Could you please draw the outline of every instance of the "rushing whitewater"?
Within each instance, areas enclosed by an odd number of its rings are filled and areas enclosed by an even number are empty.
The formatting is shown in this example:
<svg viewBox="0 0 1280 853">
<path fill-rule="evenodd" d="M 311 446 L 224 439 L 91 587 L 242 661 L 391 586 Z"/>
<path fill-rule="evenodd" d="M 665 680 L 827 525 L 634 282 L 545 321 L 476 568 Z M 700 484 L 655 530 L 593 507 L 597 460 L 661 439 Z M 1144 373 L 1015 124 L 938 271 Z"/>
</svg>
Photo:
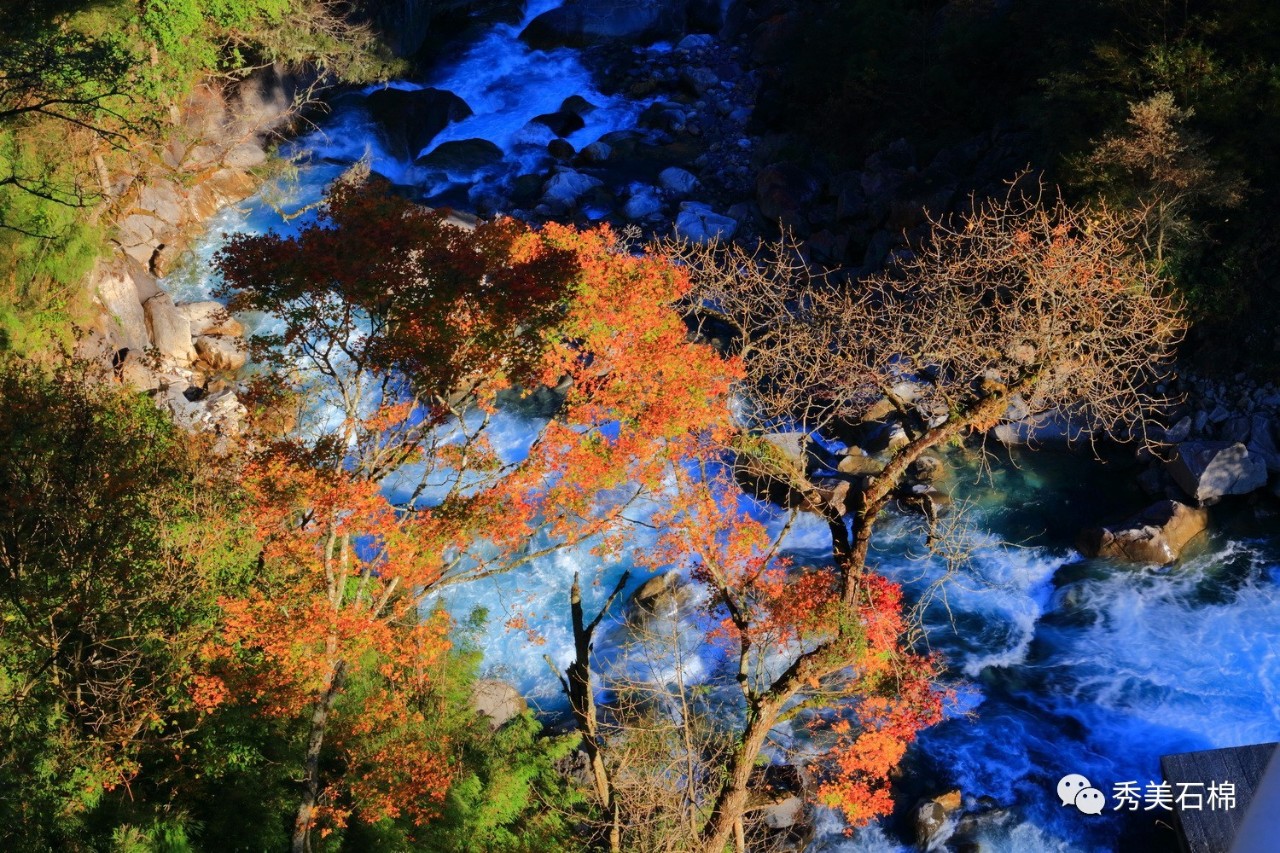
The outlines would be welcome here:
<svg viewBox="0 0 1280 853">
<path fill-rule="evenodd" d="M 958 497 L 971 499 L 972 549 L 964 565 L 953 569 L 921 557 L 918 528 L 905 519 L 886 524 L 875 542 L 873 564 L 927 604 L 924 611 L 930 645 L 948 657 L 959 694 L 948 720 L 924 734 L 902 786 L 908 798 L 960 788 L 968 806 L 987 805 L 975 836 L 988 850 L 1016 852 L 1148 849 L 1145 824 L 1108 810 L 1094 817 L 1060 805 L 1053 786 L 1064 773 L 1082 773 L 1109 796 L 1115 783 L 1160 781 L 1158 758 L 1163 753 L 1280 739 L 1280 542 L 1271 519 L 1253 517 L 1248 509 L 1214 516 L 1218 532 L 1171 572 L 1082 561 L 1069 545 L 1079 527 L 1140 508 L 1143 498 L 1127 486 L 1133 477 L 1081 460 L 1034 454 L 995 468 L 987 482 L 957 461 L 953 483 Z M 643 103 L 604 96 L 572 50 L 532 51 L 516 38 L 523 25 L 497 25 L 425 80 L 395 84 L 404 88 L 438 87 L 463 96 L 476 114 L 445 129 L 428 148 L 453 140 L 483 137 L 505 151 L 504 163 L 469 175 L 433 173 L 387 155 L 367 113 L 357 103 L 341 107 L 319 129 L 288 147 L 298 166 L 296 180 L 276 182 L 243 206 L 221 212 L 187 263 L 163 283 L 177 300 L 205 299 L 213 288 L 209 260 L 228 233 L 289 232 L 308 220 L 307 210 L 347 164 L 366 157 L 375 171 L 430 198 L 506 179 L 544 162 L 546 138 L 529 119 L 554 110 L 570 95 L 582 95 L 598 107 L 569 139 L 578 147 L 633 123 Z M 516 574 L 472 583 L 447 594 L 447 607 L 462 620 L 482 605 L 490 620 L 479 641 L 488 675 L 508 679 L 549 715 L 564 708 L 557 681 L 542 657 L 547 652 L 564 664 L 569 652 L 567 597 L 574 573 L 581 571 L 591 611 L 628 567 L 625 559 L 603 563 L 583 546 L 535 561 Z M 872 826 L 847 838 L 833 815 L 821 813 L 814 851 L 903 851 L 894 826 Z M 830 544 L 824 523 L 812 517 L 790 527 L 785 548 L 799 562 L 827 559 Z M 537 424 L 507 411 L 495 421 L 495 446 L 508 459 L 525 453 Z M 706 651 L 688 666 L 694 679 L 716 670 L 716 653 Z M 785 519 L 765 506 L 754 509 L 780 533 Z M 528 5 L 526 21 L 558 3 L 539 0 Z M 612 661 L 608 640 L 618 626 L 604 625 L 600 651 Z M 527 628 L 507 629 L 503 622 L 516 613 L 527 618 Z M 248 318 L 251 327 L 271 324 L 270 318 Z"/>
</svg>

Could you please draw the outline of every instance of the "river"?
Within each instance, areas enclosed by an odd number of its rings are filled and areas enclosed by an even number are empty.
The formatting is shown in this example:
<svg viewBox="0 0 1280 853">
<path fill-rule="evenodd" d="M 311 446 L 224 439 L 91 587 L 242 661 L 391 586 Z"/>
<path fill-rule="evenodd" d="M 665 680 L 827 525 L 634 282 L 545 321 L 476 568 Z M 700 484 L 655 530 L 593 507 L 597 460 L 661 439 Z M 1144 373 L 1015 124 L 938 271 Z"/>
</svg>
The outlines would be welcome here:
<svg viewBox="0 0 1280 853">
<path fill-rule="evenodd" d="M 916 557 L 917 541 L 901 519 L 884 525 L 875 543 L 874 566 L 905 586 L 910 596 L 932 595 L 925 616 L 930 645 L 947 656 L 960 694 L 946 721 L 925 733 L 910 755 L 901 788 L 905 805 L 956 787 L 980 818 L 964 838 L 986 852 L 1171 850 L 1168 811 L 1116 812 L 1113 786 L 1131 780 L 1141 789 L 1160 780 L 1159 755 L 1170 752 L 1280 740 L 1280 534 L 1265 506 L 1217 507 L 1211 535 L 1198 541 L 1181 565 L 1162 571 L 1082 560 L 1070 545 L 1079 528 L 1138 510 L 1145 504 L 1122 461 L 1101 464 L 1089 458 L 1046 452 L 998 453 L 986 480 L 968 460 L 954 461 L 951 485 L 970 510 L 973 552 L 963 570 L 944 578 L 942 565 Z M 598 107 L 569 139 L 578 149 L 609 131 L 632 126 L 645 102 L 604 96 L 573 50 L 532 51 L 516 39 L 522 25 L 496 25 L 425 78 L 397 88 L 433 86 L 460 94 L 476 112 L 431 142 L 481 137 L 503 148 L 504 161 L 474 172 L 440 174 L 396 159 L 385 151 L 367 113 L 348 99 L 316 130 L 288 146 L 298 165 L 294 178 L 274 183 L 246 203 L 218 214 L 188 260 L 162 283 L 179 301 L 206 298 L 213 287 L 208 260 L 229 232 L 290 231 L 308 218 L 281 218 L 317 200 L 324 187 L 352 161 L 367 156 L 375 170 L 428 198 L 459 198 L 539 166 L 547 141 L 528 119 L 557 109 L 565 97 L 581 95 Z M 566 595 L 575 570 L 600 580 L 587 593 L 600 598 L 627 566 L 625 559 L 603 566 L 586 552 L 564 551 L 505 577 L 474 583 L 450 596 L 447 606 L 461 618 L 479 604 L 490 610 L 489 630 L 481 639 L 487 675 L 508 679 L 549 716 L 563 708 L 559 687 L 541 655 L 568 650 Z M 894 851 L 911 849 L 905 815 L 846 836 L 834 815 L 820 811 L 812 851 Z M 1059 803 L 1055 790 L 1059 778 L 1081 773 L 1110 799 L 1103 815 L 1088 815 Z M 800 561 L 826 560 L 830 548 L 824 524 L 814 517 L 791 527 L 785 546 Z M 497 445 L 509 457 L 524 452 L 533 426 L 514 411 L 499 418 Z M 546 645 L 532 645 L 526 632 L 504 630 L 505 616 L 521 611 Z M 527 9 L 526 22 L 558 1 L 535 0 Z M 716 666 L 710 658 L 692 663 L 694 678 Z M 756 511 L 779 530 L 783 520 L 762 505 Z"/>
</svg>

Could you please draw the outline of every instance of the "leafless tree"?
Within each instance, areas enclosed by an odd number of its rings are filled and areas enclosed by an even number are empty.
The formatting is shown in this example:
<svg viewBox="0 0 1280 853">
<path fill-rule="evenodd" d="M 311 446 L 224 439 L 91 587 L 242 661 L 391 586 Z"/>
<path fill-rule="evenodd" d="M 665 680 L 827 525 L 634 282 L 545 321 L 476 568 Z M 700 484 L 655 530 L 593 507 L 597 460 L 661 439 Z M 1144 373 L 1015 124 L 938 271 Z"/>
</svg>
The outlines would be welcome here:
<svg viewBox="0 0 1280 853">
<path fill-rule="evenodd" d="M 858 689 L 857 675 L 849 670 L 873 527 L 895 496 L 910 466 L 931 448 L 1013 419 L 1057 410 L 1118 438 L 1144 437 L 1144 418 L 1163 399 L 1152 390 L 1152 378 L 1165 366 L 1183 330 L 1178 301 L 1135 243 L 1142 224 L 1107 210 L 1075 210 L 1037 186 L 1029 189 L 1014 181 L 1005 197 L 974 202 L 969 214 L 932 219 L 932 235 L 884 272 L 850 285 L 807 269 L 786 241 L 752 250 L 732 245 L 667 242 L 656 247 L 686 265 L 696 287 L 693 309 L 709 335 L 717 323 L 731 328 L 747 366 L 753 428 L 768 429 L 783 419 L 816 430 L 894 410 L 909 426 L 909 438 L 890 452 L 882 470 L 857 477 L 843 508 L 831 503 L 807 507 L 823 513 L 831 533 L 840 611 L 827 636 L 794 651 L 783 666 L 749 669 L 740 680 L 746 710 L 710 811 L 700 830 L 698 850 L 721 853 L 734 835 L 747 805 L 753 768 L 774 727 L 803 708 L 830 704 Z M 704 575 L 735 619 L 749 620 L 750 610 L 735 604 L 739 591 L 712 566 Z M 743 644 L 744 667 L 759 654 Z"/>
</svg>

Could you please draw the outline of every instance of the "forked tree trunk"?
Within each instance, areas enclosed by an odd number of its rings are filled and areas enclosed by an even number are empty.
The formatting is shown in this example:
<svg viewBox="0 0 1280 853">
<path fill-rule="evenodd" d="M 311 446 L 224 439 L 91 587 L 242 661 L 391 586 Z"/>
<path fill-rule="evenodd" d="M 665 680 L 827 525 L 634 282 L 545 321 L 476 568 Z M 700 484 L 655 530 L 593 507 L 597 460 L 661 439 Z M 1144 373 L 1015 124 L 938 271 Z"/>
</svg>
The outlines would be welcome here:
<svg viewBox="0 0 1280 853">
<path fill-rule="evenodd" d="M 612 785 L 602 752 L 591 672 L 591 657 L 594 630 L 628 581 L 631 573 L 625 571 L 611 594 L 594 619 L 588 624 L 585 619 L 579 575 L 575 574 L 570 596 L 571 614 L 575 653 L 574 661 L 567 667 L 561 680 L 563 689 L 569 700 L 572 714 L 582 737 L 582 748 L 589 760 L 595 794 L 602 809 L 609 817 L 609 849 L 615 853 L 621 849 L 621 814 L 619 805 L 612 795 Z M 548 655 L 545 660 L 555 669 L 554 663 Z"/>
<path fill-rule="evenodd" d="M 739 826 L 746 806 L 748 787 L 755 764 L 769 732 L 775 724 L 781 705 L 771 702 L 761 706 L 748 725 L 742 741 L 736 746 L 731 757 L 727 777 L 721 788 L 707 822 L 703 829 L 700 848 L 704 853 L 722 853 Z"/>
</svg>

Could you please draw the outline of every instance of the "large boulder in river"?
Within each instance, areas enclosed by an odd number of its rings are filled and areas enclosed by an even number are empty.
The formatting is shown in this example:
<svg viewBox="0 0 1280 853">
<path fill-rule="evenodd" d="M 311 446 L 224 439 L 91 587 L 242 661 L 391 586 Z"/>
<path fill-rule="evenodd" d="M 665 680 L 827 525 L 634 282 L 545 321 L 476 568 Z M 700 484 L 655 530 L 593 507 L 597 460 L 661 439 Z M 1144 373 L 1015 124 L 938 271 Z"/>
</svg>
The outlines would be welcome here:
<svg viewBox="0 0 1280 853">
<path fill-rule="evenodd" d="M 462 98 L 449 91 L 432 88 L 405 90 L 388 88 L 371 93 L 365 102 L 368 111 L 379 126 L 384 143 L 389 153 L 404 160 L 412 160 L 447 126 L 472 115 L 473 111 Z"/>
<path fill-rule="evenodd" d="M 659 175 L 659 184 L 666 192 L 679 196 L 686 196 L 694 191 L 699 183 L 697 177 L 686 170 L 673 166 L 662 170 Z"/>
<path fill-rule="evenodd" d="M 491 141 L 481 138 L 468 139 L 443 142 L 427 154 L 417 159 L 414 165 L 442 170 L 453 173 L 468 174 L 500 162 L 504 156 L 501 148 Z"/>
<path fill-rule="evenodd" d="M 624 204 L 623 213 L 626 218 L 632 221 L 643 220 L 661 213 L 662 207 L 662 202 L 656 190 L 652 187 L 645 185 L 641 185 L 632 189 L 630 196 Z"/>
<path fill-rule="evenodd" d="M 683 204 L 675 223 L 675 230 L 678 235 L 694 242 L 703 243 L 715 240 L 727 240 L 733 237 L 739 224 L 730 217 L 713 212 L 709 206 L 699 203 L 688 202 Z"/>
<path fill-rule="evenodd" d="M 531 122 L 542 124 L 549 128 L 557 137 L 566 137 L 579 130 L 585 126 L 585 121 L 580 113 L 562 110 L 552 113 L 542 114 L 533 118 Z"/>
<path fill-rule="evenodd" d="M 565 47 L 582 47 L 619 40 L 646 43 L 662 39 L 678 38 L 685 31 L 688 0 L 644 0 L 640 2 L 619 2 L 615 0 L 567 0 L 564 5 L 538 15 L 520 35 L 521 40 L 536 49 L 543 50 Z"/>
<path fill-rule="evenodd" d="M 1087 557 L 1101 557 L 1137 563 L 1171 564 L 1178 559 L 1184 546 L 1208 527 L 1208 510 L 1171 500 L 1157 502 L 1118 526 L 1094 528 L 1083 531 L 1077 544 L 1080 551 Z"/>
<path fill-rule="evenodd" d="M 676 571 L 668 571 L 651 578 L 634 591 L 630 599 L 633 617 L 643 620 L 651 616 L 669 617 L 677 613 L 682 608 L 687 607 L 692 598 L 692 588 Z"/>
<path fill-rule="evenodd" d="M 562 169 L 548 179 L 543 188 L 543 203 L 565 210 L 572 209 L 580 197 L 604 183 L 599 179 L 570 169 Z"/>
<path fill-rule="evenodd" d="M 1202 504 L 1215 503 L 1224 496 L 1248 494 L 1267 485 L 1267 467 L 1263 458 L 1251 453 L 1245 444 L 1237 442 L 1196 441 L 1176 444 L 1174 458 L 1167 463 L 1169 473 L 1184 491 Z"/>
</svg>

